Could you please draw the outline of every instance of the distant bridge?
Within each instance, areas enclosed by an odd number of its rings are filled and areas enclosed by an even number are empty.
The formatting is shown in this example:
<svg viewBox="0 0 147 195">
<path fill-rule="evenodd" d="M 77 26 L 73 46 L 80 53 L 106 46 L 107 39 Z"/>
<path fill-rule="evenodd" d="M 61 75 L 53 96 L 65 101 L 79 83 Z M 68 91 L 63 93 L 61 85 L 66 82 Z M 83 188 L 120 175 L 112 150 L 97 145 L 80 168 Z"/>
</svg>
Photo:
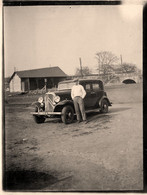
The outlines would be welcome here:
<svg viewBox="0 0 147 195">
<path fill-rule="evenodd" d="M 128 75 L 130 74 L 126 75 L 119 76 L 120 82 L 123 83 L 127 84 L 130 83 L 140 83 L 142 79 L 141 76 L 137 75 Z"/>
<path fill-rule="evenodd" d="M 82 78 L 100 79 L 101 80 L 105 83 L 126 83 L 124 84 L 138 83 L 142 82 L 142 75 L 137 73 L 123 73 L 121 74 L 105 75 L 92 74 L 90 75 L 85 76 Z M 75 77 L 77 76 L 74 76 L 71 78 Z"/>
<path fill-rule="evenodd" d="M 114 79 L 116 79 L 118 82 L 127 84 L 134 83 L 138 83 L 142 82 L 142 76 L 140 74 L 134 73 L 125 73 L 121 74 L 115 74 Z M 107 82 L 111 82 L 111 78 L 110 80 Z"/>
</svg>

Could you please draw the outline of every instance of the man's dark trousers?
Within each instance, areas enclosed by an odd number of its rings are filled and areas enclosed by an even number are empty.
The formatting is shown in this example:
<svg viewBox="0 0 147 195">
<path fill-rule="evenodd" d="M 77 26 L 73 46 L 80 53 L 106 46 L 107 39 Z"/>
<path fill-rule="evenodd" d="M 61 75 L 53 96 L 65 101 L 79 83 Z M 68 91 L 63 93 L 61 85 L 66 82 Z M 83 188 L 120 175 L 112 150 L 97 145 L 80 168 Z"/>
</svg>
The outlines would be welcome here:
<svg viewBox="0 0 147 195">
<path fill-rule="evenodd" d="M 83 97 L 77 96 L 76 97 L 75 96 L 73 100 L 74 102 L 75 111 L 76 113 L 78 122 L 79 121 L 81 121 L 81 116 L 82 114 L 82 118 L 84 122 L 86 119 L 86 115 L 85 111 L 84 102 L 82 98 Z M 81 115 L 80 114 L 81 111 Z"/>
</svg>

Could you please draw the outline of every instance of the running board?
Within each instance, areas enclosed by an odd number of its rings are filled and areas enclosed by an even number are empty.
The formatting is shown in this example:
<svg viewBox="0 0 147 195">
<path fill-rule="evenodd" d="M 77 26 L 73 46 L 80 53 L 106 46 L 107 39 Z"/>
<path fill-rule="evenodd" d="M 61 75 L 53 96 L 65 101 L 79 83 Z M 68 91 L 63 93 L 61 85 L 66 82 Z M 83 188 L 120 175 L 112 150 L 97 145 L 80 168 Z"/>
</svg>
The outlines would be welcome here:
<svg viewBox="0 0 147 195">
<path fill-rule="evenodd" d="M 100 112 L 100 108 L 96 109 L 94 109 L 85 111 L 86 113 L 99 112 Z"/>
</svg>

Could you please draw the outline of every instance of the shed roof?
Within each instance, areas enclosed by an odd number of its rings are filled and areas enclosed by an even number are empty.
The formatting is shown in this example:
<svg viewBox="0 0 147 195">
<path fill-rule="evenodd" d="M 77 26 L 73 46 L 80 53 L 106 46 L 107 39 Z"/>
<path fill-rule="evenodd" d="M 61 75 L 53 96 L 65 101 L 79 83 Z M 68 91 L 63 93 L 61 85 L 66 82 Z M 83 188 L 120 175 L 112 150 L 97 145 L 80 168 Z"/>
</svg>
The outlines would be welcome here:
<svg viewBox="0 0 147 195">
<path fill-rule="evenodd" d="M 21 78 L 39 78 L 54 77 L 67 77 L 67 76 L 57 65 L 56 67 L 52 67 L 37 69 L 28 70 L 20 71 L 16 71 L 15 73 Z M 13 74 L 11 78 L 13 77 L 14 73 Z"/>
</svg>

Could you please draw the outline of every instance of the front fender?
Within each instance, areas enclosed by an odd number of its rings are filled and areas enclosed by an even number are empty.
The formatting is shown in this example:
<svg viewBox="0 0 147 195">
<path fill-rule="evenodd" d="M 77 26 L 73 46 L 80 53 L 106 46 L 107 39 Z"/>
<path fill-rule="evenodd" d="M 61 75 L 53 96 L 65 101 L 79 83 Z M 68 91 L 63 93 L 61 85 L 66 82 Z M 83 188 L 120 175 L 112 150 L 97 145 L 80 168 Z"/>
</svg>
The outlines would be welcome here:
<svg viewBox="0 0 147 195">
<path fill-rule="evenodd" d="M 55 106 L 54 111 L 61 111 L 63 107 L 67 105 L 71 105 L 73 108 L 74 110 L 74 105 L 72 100 L 64 100 L 60 102 Z"/>
<path fill-rule="evenodd" d="M 37 107 L 40 108 L 41 106 L 41 102 L 40 104 L 37 100 L 36 102 L 33 102 L 32 105 L 33 107 Z"/>
<path fill-rule="evenodd" d="M 71 100 L 64 100 L 60 102 L 55 106 L 61 105 L 59 106 L 63 105 L 67 105 L 67 104 L 69 105 L 73 105 L 73 101 Z"/>
</svg>

